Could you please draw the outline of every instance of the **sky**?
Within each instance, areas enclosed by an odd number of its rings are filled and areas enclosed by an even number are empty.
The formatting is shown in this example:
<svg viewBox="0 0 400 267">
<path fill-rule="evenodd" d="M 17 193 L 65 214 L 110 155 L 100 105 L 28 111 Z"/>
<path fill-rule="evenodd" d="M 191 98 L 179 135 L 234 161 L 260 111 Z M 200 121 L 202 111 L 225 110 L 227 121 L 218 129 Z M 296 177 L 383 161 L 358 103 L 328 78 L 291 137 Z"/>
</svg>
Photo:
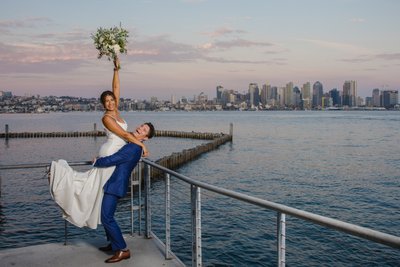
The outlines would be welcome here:
<svg viewBox="0 0 400 267">
<path fill-rule="evenodd" d="M 153 96 L 166 101 L 173 96 L 190 98 L 203 92 L 211 99 L 216 96 L 216 87 L 220 85 L 226 89 L 247 92 L 250 83 L 265 84 L 281 87 L 290 82 L 301 88 L 303 83 L 321 81 L 325 93 L 334 88 L 342 90 L 345 80 L 355 80 L 357 84 L 357 94 L 362 97 L 371 96 L 373 89 L 400 90 L 400 1 L 395 0 L 185 0 L 67 0 L 0 0 L 0 91 L 10 91 L 15 95 L 22 95 L 98 97 L 102 91 L 111 89 L 113 64 L 105 58 L 98 59 L 91 35 L 100 27 L 109 28 L 120 25 L 129 31 L 127 54 L 120 55 L 121 66 L 120 77 L 122 98 L 147 99 Z"/>
</svg>

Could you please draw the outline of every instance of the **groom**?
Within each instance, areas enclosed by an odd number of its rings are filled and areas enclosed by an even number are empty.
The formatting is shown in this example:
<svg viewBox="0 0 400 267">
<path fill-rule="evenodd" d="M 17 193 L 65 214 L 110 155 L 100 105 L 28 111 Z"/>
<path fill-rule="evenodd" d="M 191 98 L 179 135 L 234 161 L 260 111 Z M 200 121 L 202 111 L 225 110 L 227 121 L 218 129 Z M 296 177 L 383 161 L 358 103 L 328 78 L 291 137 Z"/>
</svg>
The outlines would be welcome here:
<svg viewBox="0 0 400 267">
<path fill-rule="evenodd" d="M 104 193 L 101 210 L 101 221 L 106 232 L 107 238 L 110 242 L 109 246 L 98 248 L 103 251 L 114 251 L 115 254 L 104 262 L 108 263 L 113 263 L 130 258 L 130 252 L 125 242 L 120 229 L 114 218 L 114 214 L 116 210 L 118 200 L 126 195 L 130 175 L 133 169 L 137 164 L 141 157 L 142 153 L 142 148 L 138 145 L 129 142 L 113 155 L 96 159 L 94 163 L 94 167 L 105 167 L 116 166 L 116 167 L 112 175 L 103 187 Z M 148 122 L 139 126 L 133 134 L 138 140 L 144 141 L 153 137 L 155 132 L 154 126 Z"/>
</svg>

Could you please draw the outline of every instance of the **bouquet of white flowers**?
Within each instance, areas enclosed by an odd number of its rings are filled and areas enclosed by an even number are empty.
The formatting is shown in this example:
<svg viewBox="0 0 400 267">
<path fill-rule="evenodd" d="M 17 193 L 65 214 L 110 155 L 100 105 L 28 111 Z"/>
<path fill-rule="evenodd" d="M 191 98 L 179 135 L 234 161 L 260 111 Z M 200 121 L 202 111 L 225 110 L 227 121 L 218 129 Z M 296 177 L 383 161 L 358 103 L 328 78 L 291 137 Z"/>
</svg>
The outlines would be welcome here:
<svg viewBox="0 0 400 267">
<path fill-rule="evenodd" d="M 99 52 L 98 56 L 99 60 L 103 55 L 108 57 L 108 60 L 114 60 L 118 57 L 118 53 L 127 53 L 127 49 L 126 47 L 127 43 L 128 31 L 124 29 L 120 25 L 119 27 L 115 27 L 108 29 L 102 28 L 100 27 L 95 34 L 92 34 L 92 38 L 94 42 L 96 48 Z M 117 67 L 120 68 L 120 66 Z"/>
</svg>

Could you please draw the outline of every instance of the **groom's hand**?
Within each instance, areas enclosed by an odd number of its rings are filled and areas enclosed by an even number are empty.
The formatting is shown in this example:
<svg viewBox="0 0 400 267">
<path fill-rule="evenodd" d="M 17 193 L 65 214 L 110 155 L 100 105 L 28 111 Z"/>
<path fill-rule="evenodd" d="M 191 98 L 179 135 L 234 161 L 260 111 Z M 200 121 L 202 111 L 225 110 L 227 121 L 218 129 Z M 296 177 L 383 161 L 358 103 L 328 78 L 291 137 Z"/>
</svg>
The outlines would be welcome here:
<svg viewBox="0 0 400 267">
<path fill-rule="evenodd" d="M 149 156 L 149 152 L 146 147 L 143 147 L 142 153 L 142 157 L 148 157 Z"/>
</svg>

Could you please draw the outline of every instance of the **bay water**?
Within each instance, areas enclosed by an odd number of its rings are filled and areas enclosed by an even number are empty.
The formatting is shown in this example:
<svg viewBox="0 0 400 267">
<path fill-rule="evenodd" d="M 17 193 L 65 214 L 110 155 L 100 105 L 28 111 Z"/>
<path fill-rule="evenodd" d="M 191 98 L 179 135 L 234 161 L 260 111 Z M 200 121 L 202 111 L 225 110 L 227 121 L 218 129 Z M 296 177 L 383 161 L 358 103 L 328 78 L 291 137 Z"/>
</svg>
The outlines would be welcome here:
<svg viewBox="0 0 400 267">
<path fill-rule="evenodd" d="M 294 111 L 242 112 L 231 111 L 227 112 L 130 112 L 122 113 L 130 128 L 146 121 L 151 121 L 157 129 L 204 132 L 229 132 L 229 124 L 233 122 L 233 141 L 181 167 L 177 171 L 192 178 L 264 199 L 391 234 L 400 236 L 400 112 L 392 111 Z M 203 191 L 202 201 L 203 266 L 276 266 L 276 213 Z M 44 169 L 1 170 L 0 249 L 63 241 L 64 225 L 59 210 L 50 198 Z M 287 216 L 286 229 L 286 266 L 400 266 L 400 251 L 370 242 Z M 88 161 L 95 155 L 105 138 L 82 137 L 78 138 L 34 138 L 0 140 L 0 164 L 46 163 L 61 158 L 71 161 Z M 70 113 L 27 114 L 0 114 L 0 127 L 9 126 L 10 132 L 24 132 L 89 131 L 96 127 L 101 130 L 101 112 L 74 112 Z M 172 249 L 186 264 L 190 265 L 190 227 L 189 186 L 173 178 L 172 215 Z M 161 137 L 148 141 L 150 159 L 154 160 L 186 148 L 191 148 L 204 141 Z M 163 216 L 162 202 L 164 186 L 161 181 L 153 184 L 154 225 L 153 230 L 163 238 L 162 220 Z M 69 238 L 96 238 L 104 235 L 102 226 L 95 230 L 81 229 L 69 225 Z M 124 199 L 119 207 L 119 220 L 129 233 L 129 215 L 124 211 L 130 202 Z M 85 170 L 89 167 L 79 167 L 78 170 Z"/>
</svg>

